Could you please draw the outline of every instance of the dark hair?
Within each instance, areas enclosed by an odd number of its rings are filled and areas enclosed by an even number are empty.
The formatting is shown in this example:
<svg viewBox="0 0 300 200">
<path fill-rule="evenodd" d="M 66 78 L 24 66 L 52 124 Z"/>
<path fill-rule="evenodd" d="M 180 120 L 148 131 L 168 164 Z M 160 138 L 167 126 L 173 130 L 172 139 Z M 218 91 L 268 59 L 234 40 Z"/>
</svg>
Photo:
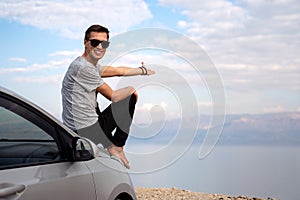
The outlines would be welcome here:
<svg viewBox="0 0 300 200">
<path fill-rule="evenodd" d="M 90 33 L 93 32 L 105 32 L 107 35 L 107 40 L 109 40 L 109 30 L 107 28 L 100 25 L 96 25 L 98 24 L 94 25 L 93 25 L 88 28 L 85 33 L 85 40 L 89 40 L 90 36 Z"/>
</svg>

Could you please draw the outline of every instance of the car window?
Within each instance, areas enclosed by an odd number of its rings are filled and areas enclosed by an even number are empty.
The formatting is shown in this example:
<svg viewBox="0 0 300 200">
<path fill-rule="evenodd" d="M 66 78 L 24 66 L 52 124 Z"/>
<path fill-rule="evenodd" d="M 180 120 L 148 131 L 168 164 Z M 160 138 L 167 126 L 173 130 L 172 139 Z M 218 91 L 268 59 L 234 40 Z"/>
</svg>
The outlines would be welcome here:
<svg viewBox="0 0 300 200">
<path fill-rule="evenodd" d="M 60 159 L 60 150 L 54 127 L 50 124 L 38 114 L 25 107 L 10 100 L 2 98 L 0 98 L 0 168 L 8 168 L 51 162 L 56 161 Z"/>
</svg>

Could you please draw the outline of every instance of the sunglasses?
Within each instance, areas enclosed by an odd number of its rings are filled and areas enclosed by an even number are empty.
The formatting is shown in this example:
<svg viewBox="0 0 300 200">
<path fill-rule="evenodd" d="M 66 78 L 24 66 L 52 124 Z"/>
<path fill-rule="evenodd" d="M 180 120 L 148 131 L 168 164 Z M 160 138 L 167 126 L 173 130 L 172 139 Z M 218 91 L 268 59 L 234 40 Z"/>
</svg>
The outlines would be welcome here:
<svg viewBox="0 0 300 200">
<path fill-rule="evenodd" d="M 108 48 L 110 43 L 111 42 L 105 41 L 101 41 L 96 39 L 92 39 L 90 40 L 89 40 L 92 47 L 97 47 L 100 43 L 102 47 L 103 48 Z"/>
</svg>

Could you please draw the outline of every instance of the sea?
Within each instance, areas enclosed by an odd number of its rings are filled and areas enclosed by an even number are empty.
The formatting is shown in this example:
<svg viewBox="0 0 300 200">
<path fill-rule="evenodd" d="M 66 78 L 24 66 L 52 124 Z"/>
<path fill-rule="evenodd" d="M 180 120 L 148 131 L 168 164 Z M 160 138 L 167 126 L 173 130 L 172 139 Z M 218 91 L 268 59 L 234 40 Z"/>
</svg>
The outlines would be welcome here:
<svg viewBox="0 0 300 200">
<path fill-rule="evenodd" d="M 199 192 L 218 194 L 223 194 L 233 196 L 245 196 L 263 198 L 270 198 L 284 200 L 293 200 L 300 199 L 300 146 L 256 145 L 220 145 L 216 144 L 206 156 L 199 157 L 200 146 L 195 144 L 185 147 L 173 145 L 173 147 L 159 144 L 136 144 L 132 143 L 125 149 L 130 162 L 131 168 L 129 172 L 135 187 L 160 188 L 177 188 Z"/>
</svg>

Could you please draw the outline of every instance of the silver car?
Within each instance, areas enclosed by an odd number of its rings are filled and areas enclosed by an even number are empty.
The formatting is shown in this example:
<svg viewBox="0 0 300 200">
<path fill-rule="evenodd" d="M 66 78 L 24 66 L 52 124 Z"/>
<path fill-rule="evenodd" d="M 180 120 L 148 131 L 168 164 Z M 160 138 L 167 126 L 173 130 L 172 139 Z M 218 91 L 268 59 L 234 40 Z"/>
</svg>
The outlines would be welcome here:
<svg viewBox="0 0 300 200">
<path fill-rule="evenodd" d="M 115 200 L 119 199 L 128 200 L 132 200 L 136 199 L 133 186 L 130 178 L 125 168 L 119 159 L 110 156 L 106 150 L 96 145 L 88 139 L 82 138 L 66 127 L 57 120 L 42 109 L 11 92 L 1 87 L 0 88 L 0 199 L 19 200 L 40 200 L 53 199 L 58 200 L 62 199 L 67 200 Z"/>
</svg>

